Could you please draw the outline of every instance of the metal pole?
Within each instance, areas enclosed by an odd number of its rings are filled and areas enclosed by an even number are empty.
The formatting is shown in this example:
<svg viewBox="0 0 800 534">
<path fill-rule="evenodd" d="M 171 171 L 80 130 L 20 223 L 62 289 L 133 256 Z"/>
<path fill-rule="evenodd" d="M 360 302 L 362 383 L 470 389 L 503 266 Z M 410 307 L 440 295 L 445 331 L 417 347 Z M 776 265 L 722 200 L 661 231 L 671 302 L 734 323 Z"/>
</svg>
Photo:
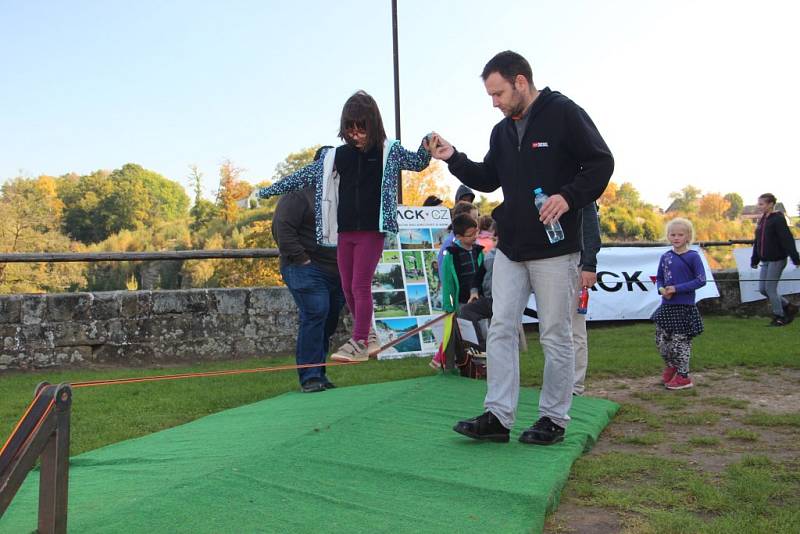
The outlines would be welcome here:
<svg viewBox="0 0 800 534">
<path fill-rule="evenodd" d="M 395 116 L 395 137 L 399 142 L 401 139 L 400 110 L 399 77 L 398 31 L 397 10 L 397 0 L 392 0 L 391 4 L 392 14 L 393 50 L 394 84 Z M 398 182 L 398 203 L 402 204 L 403 200 L 402 177 L 402 172 Z"/>
</svg>

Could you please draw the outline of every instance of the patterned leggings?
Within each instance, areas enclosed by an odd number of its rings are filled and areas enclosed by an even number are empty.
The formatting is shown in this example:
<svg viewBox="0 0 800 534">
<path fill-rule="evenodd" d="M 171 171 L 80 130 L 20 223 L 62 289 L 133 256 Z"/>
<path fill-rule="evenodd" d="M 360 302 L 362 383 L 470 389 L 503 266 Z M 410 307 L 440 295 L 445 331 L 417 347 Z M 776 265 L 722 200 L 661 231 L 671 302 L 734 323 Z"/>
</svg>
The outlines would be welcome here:
<svg viewBox="0 0 800 534">
<path fill-rule="evenodd" d="M 655 339 L 659 351 L 667 366 L 674 368 L 680 373 L 685 374 L 689 374 L 689 362 L 691 355 L 691 351 L 692 337 L 686 334 L 677 334 L 668 332 L 656 325 Z"/>
</svg>

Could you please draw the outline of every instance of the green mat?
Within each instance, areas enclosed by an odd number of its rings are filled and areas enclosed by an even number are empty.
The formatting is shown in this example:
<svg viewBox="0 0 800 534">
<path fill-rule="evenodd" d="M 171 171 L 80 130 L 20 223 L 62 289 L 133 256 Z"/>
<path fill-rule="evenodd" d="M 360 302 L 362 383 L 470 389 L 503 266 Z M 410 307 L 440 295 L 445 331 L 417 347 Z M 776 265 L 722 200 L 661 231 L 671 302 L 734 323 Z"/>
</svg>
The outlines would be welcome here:
<svg viewBox="0 0 800 534">
<path fill-rule="evenodd" d="M 619 407 L 610 401 L 591 398 L 575 398 L 565 442 L 551 447 L 524 445 L 515 440 L 523 428 L 535 420 L 538 390 L 522 389 L 519 412 L 521 418 L 509 444 L 475 442 L 450 430 L 456 421 L 480 413 L 486 382 L 441 375 L 418 379 L 337 389 L 315 394 L 291 393 L 209 416 L 188 424 L 85 453 L 70 460 L 69 532 L 91 533 L 232 532 L 541 532 L 546 511 L 555 506 L 574 460 L 590 447 Z M 29 532 L 35 530 L 39 472 L 31 474 L 0 523 L 0 532 Z"/>
</svg>

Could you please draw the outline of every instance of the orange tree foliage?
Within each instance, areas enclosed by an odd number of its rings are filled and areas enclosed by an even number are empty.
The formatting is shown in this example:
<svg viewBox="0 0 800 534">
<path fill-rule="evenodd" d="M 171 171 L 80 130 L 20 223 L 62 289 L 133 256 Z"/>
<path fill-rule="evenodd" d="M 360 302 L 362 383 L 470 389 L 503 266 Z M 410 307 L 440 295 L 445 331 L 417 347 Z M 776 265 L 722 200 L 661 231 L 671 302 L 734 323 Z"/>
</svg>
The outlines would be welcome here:
<svg viewBox="0 0 800 534">
<path fill-rule="evenodd" d="M 411 206 L 421 206 L 426 198 L 431 195 L 436 195 L 446 202 L 450 196 L 450 190 L 446 183 L 446 176 L 443 163 L 438 160 L 432 159 L 430 164 L 427 168 L 420 172 L 402 171 L 403 204 Z"/>
<path fill-rule="evenodd" d="M 219 173 L 220 175 L 219 189 L 217 193 L 217 202 L 221 210 L 223 218 L 226 222 L 230 223 L 236 220 L 238 209 L 237 202 L 241 197 L 241 187 L 239 178 L 242 170 L 234 165 L 230 160 L 226 160 L 221 164 Z"/>
</svg>

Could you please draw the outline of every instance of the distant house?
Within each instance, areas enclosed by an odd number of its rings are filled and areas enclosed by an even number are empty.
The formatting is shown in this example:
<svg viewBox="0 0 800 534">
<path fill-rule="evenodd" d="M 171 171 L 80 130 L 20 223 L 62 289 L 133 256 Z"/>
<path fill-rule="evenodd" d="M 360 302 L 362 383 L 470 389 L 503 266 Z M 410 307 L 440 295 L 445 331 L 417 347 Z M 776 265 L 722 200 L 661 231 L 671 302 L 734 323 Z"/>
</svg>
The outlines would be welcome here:
<svg viewBox="0 0 800 534">
<path fill-rule="evenodd" d="M 672 201 L 668 208 L 661 213 L 671 213 L 679 210 L 678 209 L 679 202 L 677 199 Z"/>
<path fill-rule="evenodd" d="M 747 205 L 744 206 L 740 215 L 740 220 L 749 220 L 757 223 L 760 218 L 762 214 L 759 209 L 757 205 Z M 786 216 L 786 211 L 783 203 L 779 202 L 775 204 L 775 210 L 782 213 Z"/>
</svg>

